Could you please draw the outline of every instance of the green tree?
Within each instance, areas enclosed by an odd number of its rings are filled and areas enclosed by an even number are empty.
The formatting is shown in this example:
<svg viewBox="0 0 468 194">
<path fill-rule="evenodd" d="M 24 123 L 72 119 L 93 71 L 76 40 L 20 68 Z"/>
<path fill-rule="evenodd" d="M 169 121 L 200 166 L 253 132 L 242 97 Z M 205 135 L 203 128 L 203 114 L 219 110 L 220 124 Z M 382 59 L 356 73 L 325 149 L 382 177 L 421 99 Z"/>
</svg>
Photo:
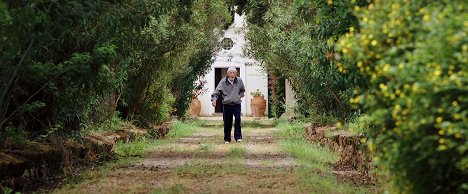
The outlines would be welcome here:
<svg viewBox="0 0 468 194">
<path fill-rule="evenodd" d="M 374 160 L 389 171 L 396 192 L 407 193 L 467 193 L 468 185 L 466 181 L 468 164 L 467 150 L 468 106 L 468 73 L 466 69 L 468 60 L 468 11 L 468 1 L 417 1 L 399 0 L 377 1 L 366 6 L 356 6 L 355 11 L 359 18 L 360 29 L 353 29 L 339 41 L 340 51 L 357 62 L 344 63 L 345 68 L 358 68 L 361 73 L 369 78 L 367 84 L 369 89 L 365 91 L 357 91 L 357 96 L 352 101 L 365 107 L 368 111 L 361 121 L 373 124 L 368 130 L 369 138 L 369 148 L 374 151 L 375 156 Z"/>
<path fill-rule="evenodd" d="M 355 70 L 348 69 L 343 75 L 343 68 L 337 68 L 336 64 L 343 62 L 339 55 L 333 51 L 337 40 L 340 36 L 347 32 L 349 27 L 357 25 L 357 20 L 352 14 L 353 6 L 347 1 L 322 1 L 261 1 L 249 2 L 245 9 L 249 16 L 249 20 L 252 24 L 248 36 L 250 49 L 249 53 L 263 63 L 267 69 L 278 73 L 281 78 L 289 78 L 297 96 L 299 112 L 317 120 L 322 116 L 343 120 L 349 117 L 354 111 L 350 106 L 348 102 L 353 90 L 357 86 L 362 86 L 364 78 Z M 322 123 L 327 121 L 317 121 Z"/>
<path fill-rule="evenodd" d="M 214 51 L 220 31 L 229 21 L 229 8 L 226 1 L 179 1 L 175 0 L 153 1 L 146 0 L 126 1 L 61 1 L 0 1 L 0 112 L 0 140 L 7 139 L 6 129 L 30 139 L 57 129 L 64 135 L 78 134 L 81 129 L 91 125 L 99 125 L 112 118 L 117 110 L 126 118 L 131 119 L 140 125 L 149 127 L 168 120 L 172 112 L 175 100 L 185 101 L 179 109 L 186 109 L 187 99 L 175 94 L 180 91 L 172 87 L 172 82 L 183 78 L 187 68 L 191 69 L 192 75 L 202 75 L 210 61 L 210 53 Z M 194 88 L 184 87 L 183 90 L 190 91 Z M 196 79 L 191 76 L 187 81 Z M 216 19 L 208 18 L 214 15 Z"/>
<path fill-rule="evenodd" d="M 121 78 L 115 68 L 117 59 L 125 56 L 118 53 L 117 43 L 122 40 L 114 39 L 114 34 L 128 34 L 144 25 L 147 17 L 133 18 L 118 18 L 127 17 L 119 12 L 125 8 L 125 3 L 113 3 L 105 1 L 89 1 L 83 4 L 76 1 L 69 1 L 60 3 L 52 1 L 11 1 L 2 4 L 3 9 L 0 32 L 2 37 L 0 62 L 1 66 L 0 81 L 0 130 L 4 130 L 8 126 L 35 132 L 29 134 L 33 136 L 54 125 L 60 125 L 68 130 L 75 131 L 83 127 L 94 107 L 108 94 L 114 89 Z"/>
</svg>

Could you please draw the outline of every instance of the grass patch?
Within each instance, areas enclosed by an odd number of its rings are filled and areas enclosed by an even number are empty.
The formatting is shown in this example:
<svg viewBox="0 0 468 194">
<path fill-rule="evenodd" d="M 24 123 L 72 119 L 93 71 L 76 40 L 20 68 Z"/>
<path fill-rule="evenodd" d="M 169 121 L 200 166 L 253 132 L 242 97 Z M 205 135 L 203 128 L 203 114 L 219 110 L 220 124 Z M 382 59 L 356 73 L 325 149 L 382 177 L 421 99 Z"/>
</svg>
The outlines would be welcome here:
<svg viewBox="0 0 468 194">
<path fill-rule="evenodd" d="M 247 149 L 243 147 L 232 147 L 228 153 L 227 155 L 231 157 L 241 157 L 245 156 L 246 152 L 247 154 Z"/>
<path fill-rule="evenodd" d="M 196 132 L 196 131 L 199 126 L 193 123 L 188 122 L 176 121 L 175 121 L 172 126 L 167 135 L 167 138 L 170 139 L 179 138 L 189 136 Z"/>
<path fill-rule="evenodd" d="M 213 149 L 213 144 L 211 143 L 202 143 L 198 144 L 198 147 L 193 154 L 194 157 L 203 157 L 209 155 Z"/>
<path fill-rule="evenodd" d="M 198 152 L 199 151 L 201 153 L 208 153 L 212 150 L 213 146 L 211 143 L 203 143 L 199 144 Z"/>
<path fill-rule="evenodd" d="M 311 193 L 377 193 L 370 190 L 366 187 L 361 187 L 349 184 L 338 182 L 336 178 L 331 174 L 318 171 L 314 171 L 309 169 L 305 169 L 299 173 L 301 182 L 302 190 Z"/>
<path fill-rule="evenodd" d="M 106 163 L 99 167 L 99 168 L 88 170 L 83 169 L 83 173 L 78 176 L 74 176 L 66 175 L 64 176 L 63 183 L 64 183 L 62 187 L 56 190 L 52 191 L 43 190 L 36 193 L 75 193 L 77 192 L 72 190 L 82 187 L 82 185 L 86 185 L 94 180 L 98 180 L 103 178 L 107 176 L 107 174 L 123 166 L 128 165 L 132 163 L 141 159 L 142 158 L 136 157 L 123 157 L 115 161 Z"/>
<path fill-rule="evenodd" d="M 254 120 L 252 121 L 243 121 L 242 123 L 242 127 L 255 128 L 259 128 L 263 127 L 263 125 L 260 121 Z"/>
<path fill-rule="evenodd" d="M 160 189 L 152 191 L 151 190 L 151 194 L 173 194 L 186 193 L 187 189 L 187 188 L 180 184 L 175 184 L 173 185 L 167 189 Z"/>
<path fill-rule="evenodd" d="M 136 140 L 129 142 L 118 142 L 114 148 L 119 157 L 117 161 L 110 162 L 105 164 L 97 169 L 92 170 L 88 170 L 84 172 L 78 177 L 68 177 L 64 182 L 64 186 L 58 190 L 54 191 L 54 193 L 68 193 L 75 188 L 77 188 L 81 185 L 85 185 L 95 180 L 105 178 L 108 174 L 116 169 L 121 167 L 135 162 L 142 159 L 141 157 L 150 149 L 153 147 L 161 145 L 168 143 L 173 139 L 191 135 L 196 131 L 197 127 L 194 123 L 187 123 L 179 121 L 175 121 L 172 126 L 168 134 L 166 139 L 154 139 L 143 137 L 137 138 Z M 170 193 L 178 189 L 168 189 L 170 190 L 164 191 L 164 193 Z"/>
<path fill-rule="evenodd" d="M 330 166 L 339 160 L 339 155 L 327 147 L 323 147 L 318 144 L 308 142 L 304 137 L 304 123 L 298 122 L 292 123 L 285 121 L 278 121 L 277 126 L 278 130 L 276 134 L 278 136 L 282 139 L 279 143 L 284 151 L 292 155 L 303 168 L 299 174 L 300 177 L 302 190 L 313 193 L 368 193 L 368 188 L 364 187 L 360 187 L 344 183 L 339 183 L 336 178 L 331 172 L 332 170 Z"/>
<path fill-rule="evenodd" d="M 203 121 L 201 125 L 201 127 L 212 128 L 223 128 L 224 124 L 223 121 L 209 120 L 205 120 L 207 121 Z"/>
<path fill-rule="evenodd" d="M 209 167 L 205 167 L 201 166 L 198 164 L 184 164 L 183 166 L 177 167 L 174 171 L 178 178 L 179 177 L 183 177 L 188 176 L 193 177 L 206 176 L 210 176 L 216 173 L 217 172 L 211 171 Z"/>
<path fill-rule="evenodd" d="M 166 139 L 159 140 L 148 138 L 142 137 L 135 141 L 129 142 L 117 142 L 115 149 L 116 153 L 123 157 L 139 157 L 143 155 L 150 148 L 167 142 L 173 139 L 179 138 L 192 135 L 198 127 L 190 123 L 187 123 L 179 121 L 175 121 L 170 129 Z"/>
<path fill-rule="evenodd" d="M 298 162 L 302 165 L 309 168 L 325 171 L 328 165 L 335 162 L 339 160 L 339 155 L 328 148 L 327 147 L 323 147 L 317 144 L 310 143 L 305 140 L 303 136 L 304 134 L 303 123 L 291 123 L 284 121 L 283 122 L 279 122 L 277 126 L 280 130 L 277 131 L 277 135 L 282 139 L 279 143 L 284 151 L 290 154 L 295 157 Z"/>
<path fill-rule="evenodd" d="M 261 163 L 262 166 L 270 166 L 275 164 L 275 161 L 271 160 L 263 160 Z"/>
<path fill-rule="evenodd" d="M 120 114 L 120 112 L 116 111 L 114 115 L 110 120 L 108 119 L 104 122 L 98 125 L 94 124 L 91 124 L 87 126 L 85 132 L 95 134 L 99 134 L 111 131 L 116 131 L 121 129 L 126 126 L 133 126 L 133 122 L 128 120 L 124 120 L 119 116 Z"/>
<path fill-rule="evenodd" d="M 198 118 L 190 118 L 188 119 L 184 119 L 183 122 L 184 123 L 194 126 L 199 127 L 203 126 L 206 122 L 205 120 L 202 120 Z"/>
<path fill-rule="evenodd" d="M 233 165 L 233 166 L 242 164 L 244 160 L 244 156 L 246 155 L 247 151 L 247 149 L 243 147 L 231 147 L 228 153 L 227 154 L 227 160 L 228 158 L 227 164 Z"/>
<path fill-rule="evenodd" d="M 274 135 L 278 136 L 283 139 L 292 140 L 299 140 L 303 139 L 304 132 L 303 127 L 304 123 L 300 122 L 295 122 L 291 123 L 285 120 L 279 120 L 277 121 L 276 122 L 276 128 L 280 129 L 274 133 L 276 134 Z"/>
<path fill-rule="evenodd" d="M 175 173 L 174 177 L 191 177 L 195 178 L 208 177 L 220 176 L 228 174 L 240 174 L 245 173 L 248 171 L 244 166 L 236 164 L 208 164 L 197 163 L 195 164 L 185 164 L 182 166 L 175 168 L 173 172 Z"/>
<path fill-rule="evenodd" d="M 242 121 L 242 127 L 255 128 L 265 128 L 274 127 L 275 125 L 275 121 L 273 120 L 252 120 L 250 121 Z"/>
<path fill-rule="evenodd" d="M 162 143 L 160 140 L 149 139 L 144 137 L 143 137 L 139 139 L 140 140 L 129 142 L 117 142 L 116 146 L 115 147 L 115 152 L 120 156 L 124 158 L 129 157 L 140 157 L 146 152 L 148 148 L 153 147 Z"/>
<path fill-rule="evenodd" d="M 301 165 L 309 168 L 322 170 L 323 171 L 327 170 L 328 166 L 333 163 L 337 162 L 339 160 L 339 156 L 328 148 L 319 146 L 319 145 L 307 143 L 305 140 L 301 141 L 284 140 L 279 142 L 284 151 L 291 154 Z"/>
</svg>

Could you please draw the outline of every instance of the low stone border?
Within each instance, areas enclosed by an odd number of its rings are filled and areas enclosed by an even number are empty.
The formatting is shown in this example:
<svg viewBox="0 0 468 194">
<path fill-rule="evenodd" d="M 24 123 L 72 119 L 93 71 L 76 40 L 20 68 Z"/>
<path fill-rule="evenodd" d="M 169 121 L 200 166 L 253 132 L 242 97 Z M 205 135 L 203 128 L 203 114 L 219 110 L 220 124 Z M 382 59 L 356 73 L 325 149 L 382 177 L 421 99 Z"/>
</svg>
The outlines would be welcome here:
<svg viewBox="0 0 468 194">
<path fill-rule="evenodd" d="M 323 146 L 327 146 L 339 153 L 340 157 L 339 161 L 333 164 L 334 174 L 338 177 L 357 184 L 375 184 L 374 178 L 369 173 L 369 171 L 372 167 L 371 158 L 367 149 L 362 144 L 360 140 L 364 137 L 358 134 L 353 134 L 348 131 L 337 130 L 336 127 L 330 126 L 326 126 L 316 127 L 310 123 L 309 123 L 304 126 L 306 140 L 317 142 Z"/>
<path fill-rule="evenodd" d="M 80 164 L 106 160 L 115 156 L 114 147 L 117 141 L 129 142 L 139 137 L 146 136 L 152 138 L 164 138 L 172 125 L 172 122 L 167 122 L 162 125 L 149 129 L 144 129 L 131 126 L 124 126 L 121 130 L 95 135 L 88 135 L 84 136 L 80 143 L 73 141 L 53 138 L 52 143 L 36 143 L 19 148 L 4 149 L 0 149 L 0 191 L 4 186 L 16 190 L 21 191 L 27 188 L 29 189 L 38 183 L 47 181 L 52 177 L 63 173 L 79 166 Z"/>
</svg>

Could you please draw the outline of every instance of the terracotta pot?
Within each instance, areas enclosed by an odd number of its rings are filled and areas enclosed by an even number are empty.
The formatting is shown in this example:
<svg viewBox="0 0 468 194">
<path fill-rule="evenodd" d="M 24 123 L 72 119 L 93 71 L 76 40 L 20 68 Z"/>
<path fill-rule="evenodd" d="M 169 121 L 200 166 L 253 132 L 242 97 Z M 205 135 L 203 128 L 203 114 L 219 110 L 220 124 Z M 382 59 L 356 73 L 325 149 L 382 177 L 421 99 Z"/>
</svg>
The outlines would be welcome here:
<svg viewBox="0 0 468 194">
<path fill-rule="evenodd" d="M 262 102 L 259 107 L 259 111 L 262 117 L 263 115 L 264 117 L 264 114 L 266 110 L 266 99 L 265 101 L 263 94 L 262 96 Z"/>
<path fill-rule="evenodd" d="M 266 100 L 265 100 L 263 95 L 261 96 L 254 96 L 252 100 L 251 98 L 251 105 L 252 115 L 255 117 L 260 117 L 264 116 L 264 114 L 266 107 Z"/>
<path fill-rule="evenodd" d="M 201 102 L 196 98 L 192 98 L 191 102 L 189 107 L 191 115 L 194 116 L 198 116 L 200 114 L 201 108 Z"/>
</svg>

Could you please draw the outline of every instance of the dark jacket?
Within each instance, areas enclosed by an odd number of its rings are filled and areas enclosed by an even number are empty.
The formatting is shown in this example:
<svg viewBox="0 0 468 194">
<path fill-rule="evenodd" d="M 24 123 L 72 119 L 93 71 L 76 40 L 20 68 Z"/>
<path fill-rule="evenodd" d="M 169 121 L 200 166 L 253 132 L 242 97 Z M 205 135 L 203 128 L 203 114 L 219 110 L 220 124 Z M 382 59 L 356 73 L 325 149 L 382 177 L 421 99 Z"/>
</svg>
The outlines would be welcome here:
<svg viewBox="0 0 468 194">
<path fill-rule="evenodd" d="M 216 101 L 221 95 L 222 99 L 222 104 L 232 105 L 242 103 L 241 98 L 244 97 L 245 89 L 244 84 L 241 78 L 240 77 L 236 77 L 233 82 L 232 84 L 229 82 L 227 77 L 224 77 L 219 83 L 215 90 L 211 95 L 212 101 Z"/>
</svg>

